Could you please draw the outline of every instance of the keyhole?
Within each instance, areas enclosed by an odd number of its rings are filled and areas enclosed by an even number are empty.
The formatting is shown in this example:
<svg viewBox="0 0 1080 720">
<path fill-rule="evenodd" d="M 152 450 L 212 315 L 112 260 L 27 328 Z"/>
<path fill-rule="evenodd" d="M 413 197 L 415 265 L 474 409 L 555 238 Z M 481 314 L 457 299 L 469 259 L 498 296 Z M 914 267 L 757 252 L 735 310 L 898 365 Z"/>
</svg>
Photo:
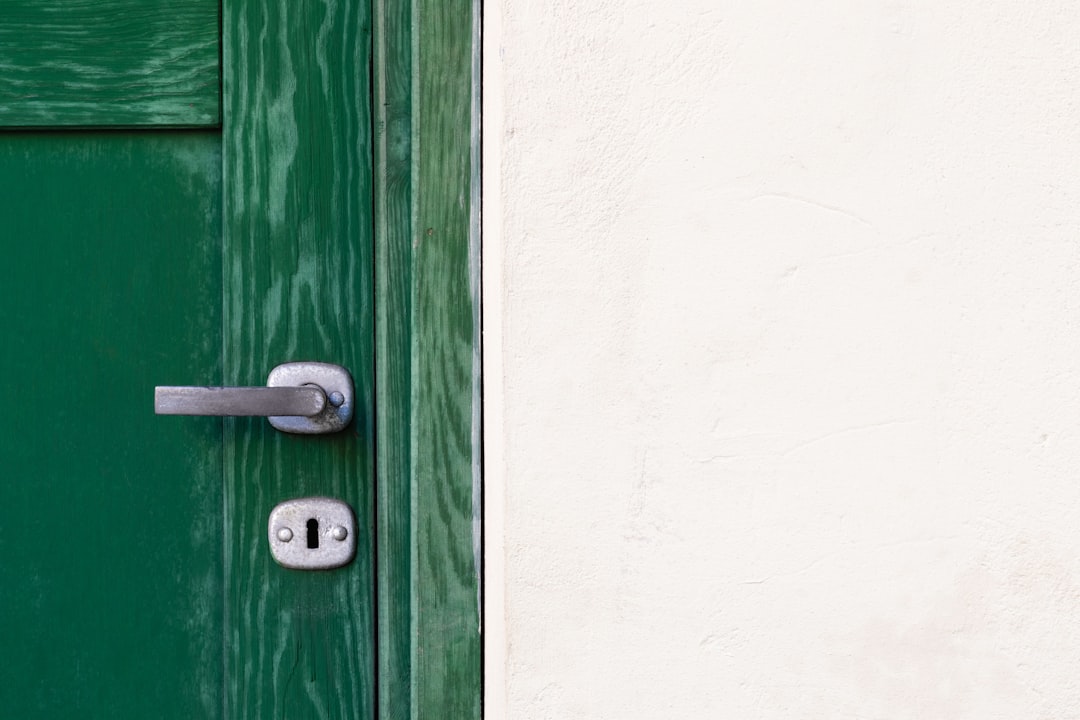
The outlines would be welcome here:
<svg viewBox="0 0 1080 720">
<path fill-rule="evenodd" d="M 310 549 L 317 549 L 319 546 L 318 527 L 319 523 L 315 518 L 307 520 L 307 547 Z"/>
</svg>

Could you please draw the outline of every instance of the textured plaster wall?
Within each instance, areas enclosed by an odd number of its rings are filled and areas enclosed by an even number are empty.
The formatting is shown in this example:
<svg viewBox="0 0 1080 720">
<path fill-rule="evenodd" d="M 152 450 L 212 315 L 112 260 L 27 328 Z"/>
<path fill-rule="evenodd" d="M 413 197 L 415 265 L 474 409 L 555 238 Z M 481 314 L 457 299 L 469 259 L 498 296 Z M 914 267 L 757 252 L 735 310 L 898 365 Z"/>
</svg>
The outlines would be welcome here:
<svg viewBox="0 0 1080 720">
<path fill-rule="evenodd" d="M 485 4 L 485 301 L 488 719 L 699 718 L 1074 718 L 1080 716 L 1080 10 L 1073 2 L 982 0 L 754 0 L 494 0 Z"/>
</svg>

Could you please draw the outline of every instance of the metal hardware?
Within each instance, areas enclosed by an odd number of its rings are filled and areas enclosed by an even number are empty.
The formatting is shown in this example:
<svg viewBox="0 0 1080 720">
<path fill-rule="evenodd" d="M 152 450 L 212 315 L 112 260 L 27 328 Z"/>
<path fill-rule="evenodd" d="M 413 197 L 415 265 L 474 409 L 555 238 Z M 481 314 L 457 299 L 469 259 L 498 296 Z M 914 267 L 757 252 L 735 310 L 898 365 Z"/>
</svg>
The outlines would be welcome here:
<svg viewBox="0 0 1080 720">
<path fill-rule="evenodd" d="M 278 365 L 269 374 L 266 387 L 206 387 L 160 386 L 155 388 L 155 413 L 162 415 L 242 416 L 267 416 L 272 426 L 281 431 L 298 434 L 320 434 L 336 432 L 345 428 L 353 418 L 354 392 L 352 379 L 347 370 L 337 365 L 313 362 L 296 362 Z"/>
<path fill-rule="evenodd" d="M 159 387 L 155 389 L 156 414 L 219 416 L 314 416 L 322 412 L 327 404 L 327 399 L 322 390 L 316 387 Z"/>
<path fill-rule="evenodd" d="M 355 517 L 350 506 L 339 500 L 326 497 L 310 497 L 286 501 L 277 505 L 270 514 L 268 528 L 268 537 L 273 559 L 286 568 L 310 570 L 331 569 L 350 563 L 356 554 L 357 535 Z"/>
</svg>

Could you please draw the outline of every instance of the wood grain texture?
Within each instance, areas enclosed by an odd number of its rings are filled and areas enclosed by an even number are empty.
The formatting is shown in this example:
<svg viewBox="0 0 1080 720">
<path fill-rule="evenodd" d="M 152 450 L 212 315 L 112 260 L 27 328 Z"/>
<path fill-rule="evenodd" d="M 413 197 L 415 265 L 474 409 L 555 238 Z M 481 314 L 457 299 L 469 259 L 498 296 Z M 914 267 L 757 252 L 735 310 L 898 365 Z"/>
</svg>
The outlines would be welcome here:
<svg viewBox="0 0 1080 720">
<path fill-rule="evenodd" d="M 218 0 L 4 0 L 0 9 L 0 126 L 205 126 L 219 123 L 219 29 Z"/>
<path fill-rule="evenodd" d="M 226 609 L 227 717 L 250 718 L 357 718 L 373 716 L 375 701 L 373 318 L 373 232 L 371 170 L 370 8 L 364 0 L 312 1 L 228 0 L 223 8 L 224 76 L 225 375 L 227 384 L 260 384 L 275 364 L 296 359 L 340 363 L 353 373 L 357 395 L 356 420 L 345 432 L 327 436 L 291 436 L 273 431 L 264 420 L 229 419 L 225 432 Z M 273 563 L 266 542 L 266 520 L 276 502 L 313 494 L 344 499 L 355 509 L 359 525 L 357 559 L 342 569 L 318 572 L 287 570 Z"/>
<path fill-rule="evenodd" d="M 412 188 L 412 60 L 411 3 L 398 0 L 374 0 L 375 130 L 376 251 L 377 423 L 377 493 L 379 640 L 379 719 L 404 720 L 415 717 L 412 696 L 413 581 L 412 574 L 411 433 L 412 400 L 411 325 L 413 225 Z"/>
<path fill-rule="evenodd" d="M 479 718 L 481 714 L 481 670 L 478 470 L 479 314 L 471 200 L 475 180 L 471 145 L 473 130 L 473 5 L 467 0 L 417 0 L 410 9 L 389 1 L 377 5 L 376 63 L 377 71 L 377 265 L 379 454 L 380 677 L 380 718 Z"/>
<path fill-rule="evenodd" d="M 481 665 L 478 530 L 476 520 L 480 514 L 474 476 L 476 457 L 474 401 L 479 390 L 476 369 L 479 306 L 475 292 L 478 280 L 472 274 L 470 201 L 472 181 L 472 0 L 417 0 L 418 15 L 414 22 L 416 89 L 413 128 L 415 160 L 413 302 L 413 442 L 417 450 L 413 459 L 414 617 L 413 681 L 417 718 L 480 718 Z"/>
</svg>

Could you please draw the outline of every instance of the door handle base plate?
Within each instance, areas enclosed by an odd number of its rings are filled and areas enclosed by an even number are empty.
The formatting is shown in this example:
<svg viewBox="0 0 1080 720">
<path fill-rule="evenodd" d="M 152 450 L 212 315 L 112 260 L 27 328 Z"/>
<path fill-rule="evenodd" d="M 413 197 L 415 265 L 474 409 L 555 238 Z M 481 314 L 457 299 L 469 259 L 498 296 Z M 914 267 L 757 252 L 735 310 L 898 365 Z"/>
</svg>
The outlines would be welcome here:
<svg viewBox="0 0 1080 720">
<path fill-rule="evenodd" d="M 321 388 L 327 399 L 324 409 L 314 416 L 269 416 L 269 421 L 274 428 L 280 431 L 297 434 L 320 434 L 333 433 L 342 430 L 351 422 L 355 404 L 355 396 L 352 378 L 348 371 L 341 366 L 318 362 L 292 362 L 277 366 L 270 373 L 267 380 L 267 387 L 296 387 L 311 385 Z"/>
</svg>

